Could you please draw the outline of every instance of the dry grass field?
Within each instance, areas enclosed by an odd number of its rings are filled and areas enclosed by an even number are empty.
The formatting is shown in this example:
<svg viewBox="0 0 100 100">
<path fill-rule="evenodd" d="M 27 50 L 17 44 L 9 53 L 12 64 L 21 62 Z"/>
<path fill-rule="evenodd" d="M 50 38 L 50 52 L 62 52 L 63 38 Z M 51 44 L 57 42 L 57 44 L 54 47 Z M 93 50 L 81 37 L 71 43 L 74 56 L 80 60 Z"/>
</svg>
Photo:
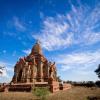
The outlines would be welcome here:
<svg viewBox="0 0 100 100">
<path fill-rule="evenodd" d="M 87 97 L 90 96 L 100 96 L 100 88 L 92 88 L 78 87 L 73 87 L 72 89 L 58 92 L 51 94 L 49 96 L 47 100 L 87 100 Z M 0 93 L 0 100 L 36 100 L 36 96 L 35 98 L 32 93 L 24 92 L 13 92 L 3 93 L 4 92 Z"/>
</svg>

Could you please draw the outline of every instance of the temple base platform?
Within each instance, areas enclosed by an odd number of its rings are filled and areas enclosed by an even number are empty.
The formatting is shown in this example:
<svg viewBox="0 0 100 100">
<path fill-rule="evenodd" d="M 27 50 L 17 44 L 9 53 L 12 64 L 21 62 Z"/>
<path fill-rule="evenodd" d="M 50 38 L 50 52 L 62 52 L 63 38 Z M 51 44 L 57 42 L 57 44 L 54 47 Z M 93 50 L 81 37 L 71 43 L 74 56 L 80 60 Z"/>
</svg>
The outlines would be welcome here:
<svg viewBox="0 0 100 100">
<path fill-rule="evenodd" d="M 49 88 L 50 92 L 54 93 L 61 90 L 67 90 L 71 88 L 71 85 L 69 84 L 63 83 L 65 84 L 60 84 L 59 82 L 55 81 L 50 81 L 52 82 L 47 83 L 49 82 L 42 82 L 28 83 L 24 83 L 10 84 L 2 86 L 1 91 L 2 92 L 6 91 L 5 92 L 11 91 L 15 91 L 16 93 L 16 91 L 21 92 L 29 92 L 35 87 L 45 87 Z"/>
</svg>

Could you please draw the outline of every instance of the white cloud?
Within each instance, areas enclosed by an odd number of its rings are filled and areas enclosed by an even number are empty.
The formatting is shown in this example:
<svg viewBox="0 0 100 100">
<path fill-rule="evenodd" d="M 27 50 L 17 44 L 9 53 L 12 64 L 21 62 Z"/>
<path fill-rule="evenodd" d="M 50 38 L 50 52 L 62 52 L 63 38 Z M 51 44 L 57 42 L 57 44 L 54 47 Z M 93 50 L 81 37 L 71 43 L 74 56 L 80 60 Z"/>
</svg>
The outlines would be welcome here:
<svg viewBox="0 0 100 100">
<path fill-rule="evenodd" d="M 72 40 L 72 34 L 71 33 L 67 34 L 67 37 L 65 37 L 63 36 L 63 32 L 65 32 L 68 28 L 69 27 L 68 24 L 62 21 L 62 22 L 57 21 L 58 19 L 57 20 L 51 17 L 47 18 L 44 22 L 44 25 L 43 30 L 40 31 L 43 33 L 40 33 L 41 35 L 42 36 L 38 35 L 33 35 L 33 37 L 40 40 L 43 47 L 49 50 L 51 50 L 59 48 L 59 47 L 71 44 Z M 60 16 L 58 16 L 60 20 L 61 20 Z"/>
<path fill-rule="evenodd" d="M 7 64 L 4 62 L 0 61 L 0 66 L 5 66 Z"/>
<path fill-rule="evenodd" d="M 31 53 L 31 49 L 26 49 L 28 50 L 23 50 L 24 53 L 28 55 L 29 54 Z"/>
<path fill-rule="evenodd" d="M 91 75 L 92 75 L 94 76 L 90 78 L 93 78 L 94 78 L 95 75 L 95 79 L 95 80 L 97 79 L 96 75 L 94 71 L 96 69 L 100 62 L 100 50 L 95 51 L 94 52 L 92 51 L 79 52 L 75 52 L 71 54 L 67 54 L 59 55 L 55 58 L 56 63 L 59 65 L 60 71 L 64 72 L 68 72 L 69 70 L 70 74 L 72 74 L 74 78 L 76 79 L 74 76 L 74 75 L 78 75 L 80 76 L 79 81 L 80 79 L 80 78 L 84 76 L 84 80 L 85 80 L 87 76 L 88 80 Z M 94 80 L 94 79 L 91 79 L 93 80 Z"/>
<path fill-rule="evenodd" d="M 56 61 L 56 62 L 58 66 L 58 73 L 60 73 L 60 75 L 64 77 L 62 77 L 65 81 L 65 79 L 68 80 L 68 79 L 71 80 L 82 81 L 80 80 L 84 81 L 82 80 L 88 80 L 86 81 L 90 80 L 94 81 L 98 79 L 98 78 L 95 72 L 94 72 L 97 68 L 100 63 L 100 49 L 96 51 L 83 51 L 85 52 L 80 51 L 67 54 L 60 54 L 53 59 Z"/>
<path fill-rule="evenodd" d="M 20 21 L 18 17 L 14 17 L 13 19 L 13 23 L 16 29 L 23 32 L 24 30 L 25 32 L 26 28 L 24 24 L 24 23 L 21 22 L 21 19 Z"/>
<path fill-rule="evenodd" d="M 89 33 L 84 36 L 84 37 L 86 41 L 84 41 L 85 43 L 85 45 L 90 45 L 100 41 L 100 32 L 94 32 L 96 33 L 91 32 L 87 32 Z"/>
<path fill-rule="evenodd" d="M 44 48 L 48 50 L 54 50 L 64 48 L 70 47 L 68 46 L 76 44 L 77 45 L 92 45 L 96 43 L 100 42 L 100 16 L 100 6 L 99 4 L 95 7 L 92 9 L 89 8 L 89 6 L 84 6 L 80 5 L 79 7 L 75 7 L 72 3 L 71 5 L 71 9 L 72 8 L 70 12 L 66 13 L 65 15 L 61 14 L 56 15 L 58 16 L 52 17 L 46 17 L 43 22 L 43 27 L 41 29 L 39 34 L 42 34 L 40 35 L 33 34 L 33 38 L 38 39 L 40 40 L 43 47 Z"/>
</svg>

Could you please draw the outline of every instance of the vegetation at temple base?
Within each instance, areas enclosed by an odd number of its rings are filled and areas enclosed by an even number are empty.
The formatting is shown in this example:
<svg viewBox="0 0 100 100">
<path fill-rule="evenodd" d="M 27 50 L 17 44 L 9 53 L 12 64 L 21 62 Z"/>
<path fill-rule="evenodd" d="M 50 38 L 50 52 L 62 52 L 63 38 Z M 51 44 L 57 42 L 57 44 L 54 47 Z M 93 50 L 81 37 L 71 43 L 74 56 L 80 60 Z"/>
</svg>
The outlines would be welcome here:
<svg viewBox="0 0 100 100">
<path fill-rule="evenodd" d="M 46 87 L 35 87 L 34 89 L 33 87 L 32 93 L 33 91 L 33 95 L 37 96 L 40 100 L 46 100 L 46 99 L 49 94 L 50 93 L 48 88 Z"/>
</svg>

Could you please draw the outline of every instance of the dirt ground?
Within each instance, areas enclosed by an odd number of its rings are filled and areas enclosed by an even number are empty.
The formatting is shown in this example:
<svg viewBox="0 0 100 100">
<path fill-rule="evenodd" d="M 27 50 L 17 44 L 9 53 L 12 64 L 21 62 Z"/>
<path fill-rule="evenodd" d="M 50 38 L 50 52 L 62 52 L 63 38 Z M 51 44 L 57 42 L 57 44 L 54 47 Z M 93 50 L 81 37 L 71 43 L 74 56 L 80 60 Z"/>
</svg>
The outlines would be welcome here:
<svg viewBox="0 0 100 100">
<path fill-rule="evenodd" d="M 60 91 L 49 95 L 47 100 L 87 100 L 87 97 L 90 96 L 100 96 L 100 88 L 92 88 L 78 87 L 74 87 L 69 90 L 61 91 Z M 32 93 L 26 92 L 1 92 L 0 95 L 0 100 L 36 100 L 36 96 L 35 98 Z"/>
</svg>

